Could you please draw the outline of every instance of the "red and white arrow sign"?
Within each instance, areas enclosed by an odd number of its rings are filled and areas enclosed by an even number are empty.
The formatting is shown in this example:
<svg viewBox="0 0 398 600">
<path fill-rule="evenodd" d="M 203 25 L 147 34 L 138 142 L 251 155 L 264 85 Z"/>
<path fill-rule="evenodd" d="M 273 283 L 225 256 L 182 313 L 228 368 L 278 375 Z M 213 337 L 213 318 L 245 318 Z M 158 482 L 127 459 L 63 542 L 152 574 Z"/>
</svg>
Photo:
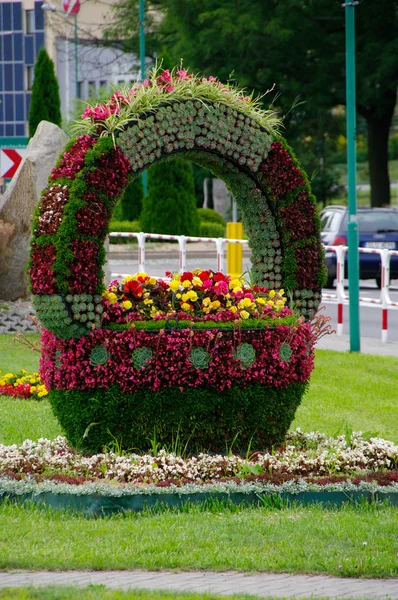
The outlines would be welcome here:
<svg viewBox="0 0 398 600">
<path fill-rule="evenodd" d="M 13 177 L 19 166 L 25 153 L 25 149 L 21 148 L 17 150 L 13 149 L 0 148 L 0 177 L 5 179 L 9 179 Z"/>
<path fill-rule="evenodd" d="M 80 8 L 80 1 L 78 0 L 64 0 L 62 5 L 64 10 L 68 16 L 72 14 L 76 14 L 79 12 Z"/>
</svg>

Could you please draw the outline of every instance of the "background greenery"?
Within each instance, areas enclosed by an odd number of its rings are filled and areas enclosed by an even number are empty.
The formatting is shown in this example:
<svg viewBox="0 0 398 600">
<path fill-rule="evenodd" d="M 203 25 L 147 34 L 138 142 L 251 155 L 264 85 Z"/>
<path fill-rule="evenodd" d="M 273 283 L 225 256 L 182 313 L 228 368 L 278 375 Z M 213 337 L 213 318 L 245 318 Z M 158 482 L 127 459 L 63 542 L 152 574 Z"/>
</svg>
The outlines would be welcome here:
<svg viewBox="0 0 398 600">
<path fill-rule="evenodd" d="M 265 93 L 275 83 L 275 90 L 265 98 L 265 105 L 274 100 L 274 106 L 285 118 L 285 136 L 310 176 L 317 171 L 314 187 L 321 194 L 333 194 L 333 153 L 344 157 L 345 131 L 345 16 L 340 1 L 319 0 L 315 3 L 302 0 L 266 0 L 260 3 L 249 0 L 234 2 L 226 0 L 153 0 L 146 14 L 146 53 L 163 59 L 165 68 L 179 63 L 180 59 L 195 72 L 216 76 L 222 81 L 232 80 L 250 91 Z M 379 0 L 379 2 L 361 2 L 355 9 L 356 31 L 356 88 L 358 119 L 357 128 L 359 159 L 369 161 L 372 190 L 372 205 L 381 206 L 390 203 L 387 165 L 389 133 L 393 119 L 398 79 L 396 56 L 398 50 L 397 27 L 397 0 Z M 113 18 L 108 27 L 108 39 L 117 39 L 126 49 L 139 53 L 139 0 L 119 0 L 116 4 Z M 396 147 L 391 142 L 390 153 Z"/>
</svg>

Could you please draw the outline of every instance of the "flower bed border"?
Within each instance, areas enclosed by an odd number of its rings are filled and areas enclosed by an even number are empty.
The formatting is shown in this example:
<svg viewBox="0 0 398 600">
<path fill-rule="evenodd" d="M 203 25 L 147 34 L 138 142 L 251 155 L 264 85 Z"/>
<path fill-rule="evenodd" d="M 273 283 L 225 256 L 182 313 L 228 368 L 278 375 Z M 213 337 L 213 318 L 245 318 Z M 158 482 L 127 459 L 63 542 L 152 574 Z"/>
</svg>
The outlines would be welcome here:
<svg viewBox="0 0 398 600">
<path fill-rule="evenodd" d="M 174 485 L 159 487 L 152 485 L 138 487 L 88 483 L 83 485 L 57 484 L 50 482 L 37 483 L 33 481 L 17 481 L 6 478 L 0 478 L 0 504 L 7 500 L 20 504 L 30 502 L 59 510 L 68 510 L 90 516 L 104 516 L 129 511 L 135 512 L 162 507 L 181 508 L 185 505 L 204 503 L 210 500 L 248 506 L 278 506 L 296 503 L 303 505 L 319 504 L 339 507 L 347 503 L 373 503 L 388 501 L 394 506 L 398 506 L 398 484 L 383 486 L 373 483 L 366 482 L 356 485 L 349 482 L 323 485 L 308 483 L 304 480 L 287 482 L 279 485 L 253 482 L 239 484 L 235 482 L 200 485 L 190 484 L 179 487 Z"/>
</svg>

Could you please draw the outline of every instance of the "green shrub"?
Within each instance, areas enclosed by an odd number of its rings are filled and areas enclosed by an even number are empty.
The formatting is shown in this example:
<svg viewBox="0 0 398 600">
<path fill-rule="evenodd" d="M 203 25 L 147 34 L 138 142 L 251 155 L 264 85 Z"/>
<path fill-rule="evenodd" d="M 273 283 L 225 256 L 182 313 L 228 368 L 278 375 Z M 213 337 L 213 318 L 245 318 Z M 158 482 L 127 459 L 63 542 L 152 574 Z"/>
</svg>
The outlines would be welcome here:
<svg viewBox="0 0 398 600">
<path fill-rule="evenodd" d="M 208 208 L 199 208 L 198 211 L 199 217 L 201 221 L 204 221 L 213 223 L 217 223 L 223 225 L 224 227 L 226 226 L 226 222 L 224 218 L 216 211 L 212 209 Z"/>
<path fill-rule="evenodd" d="M 48 121 L 60 126 L 62 121 L 60 105 L 59 87 L 55 72 L 54 64 L 44 48 L 40 48 L 34 70 L 34 77 L 29 114 L 29 137 L 34 135 L 39 124 L 43 120 Z"/>
<path fill-rule="evenodd" d="M 115 221 L 110 221 L 109 230 L 111 232 L 123 232 L 138 233 L 142 231 L 142 229 L 139 221 Z M 115 244 L 121 244 L 136 243 L 136 237 L 122 238 L 110 237 L 110 243 Z"/>
<path fill-rule="evenodd" d="M 225 226 L 218 223 L 206 221 L 201 221 L 200 226 L 200 237 L 225 237 L 226 233 L 226 229 Z"/>
<path fill-rule="evenodd" d="M 142 210 L 143 196 L 142 178 L 139 176 L 128 184 L 119 202 L 121 210 L 121 220 L 126 221 L 135 221 L 139 219 Z"/>
<path fill-rule="evenodd" d="M 245 388 L 235 387 L 220 392 L 203 389 L 188 389 L 182 392 L 177 388 L 164 389 L 158 392 L 142 391 L 133 394 L 121 393 L 118 386 L 94 390 L 51 390 L 49 397 L 53 410 L 72 445 L 86 452 L 97 453 L 116 439 L 127 449 L 144 452 L 151 449 L 151 442 L 155 436 L 159 447 L 171 447 L 177 436 L 188 452 L 196 453 L 202 451 L 226 452 L 233 447 L 233 452 L 245 454 L 250 446 L 252 451 L 268 449 L 283 442 L 306 388 L 306 384 L 292 384 L 286 388 L 274 388 L 253 384 Z"/>
<path fill-rule="evenodd" d="M 152 166 L 148 172 L 148 193 L 143 200 L 143 209 L 140 219 L 143 231 L 150 233 L 156 233 L 174 235 L 186 235 L 195 236 L 199 234 L 199 217 L 197 211 L 192 166 L 189 162 L 177 159 Z"/>
</svg>

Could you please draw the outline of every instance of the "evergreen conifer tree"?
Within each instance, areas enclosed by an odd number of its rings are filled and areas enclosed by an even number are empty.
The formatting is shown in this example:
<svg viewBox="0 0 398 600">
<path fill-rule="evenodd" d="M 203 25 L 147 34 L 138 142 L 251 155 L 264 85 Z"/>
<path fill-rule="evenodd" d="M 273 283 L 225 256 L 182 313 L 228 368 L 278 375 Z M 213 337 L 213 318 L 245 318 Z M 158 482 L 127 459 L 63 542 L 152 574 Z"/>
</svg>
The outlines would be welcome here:
<svg viewBox="0 0 398 600">
<path fill-rule="evenodd" d="M 62 120 L 60 106 L 59 85 L 55 73 L 54 64 L 48 55 L 45 49 L 41 48 L 38 55 L 34 71 L 34 77 L 29 114 L 29 134 L 31 138 L 34 135 L 39 123 L 44 120 L 54 123 L 60 127 Z"/>
<path fill-rule="evenodd" d="M 133 221 L 139 219 L 142 210 L 143 198 L 143 189 L 141 175 L 128 184 L 120 201 L 120 206 L 121 220 Z"/>
<path fill-rule="evenodd" d="M 143 231 L 157 233 L 194 236 L 199 234 L 200 221 L 197 211 L 192 163 L 179 159 L 153 165 L 148 172 L 148 193 L 144 198 L 143 209 L 140 219 Z"/>
</svg>

